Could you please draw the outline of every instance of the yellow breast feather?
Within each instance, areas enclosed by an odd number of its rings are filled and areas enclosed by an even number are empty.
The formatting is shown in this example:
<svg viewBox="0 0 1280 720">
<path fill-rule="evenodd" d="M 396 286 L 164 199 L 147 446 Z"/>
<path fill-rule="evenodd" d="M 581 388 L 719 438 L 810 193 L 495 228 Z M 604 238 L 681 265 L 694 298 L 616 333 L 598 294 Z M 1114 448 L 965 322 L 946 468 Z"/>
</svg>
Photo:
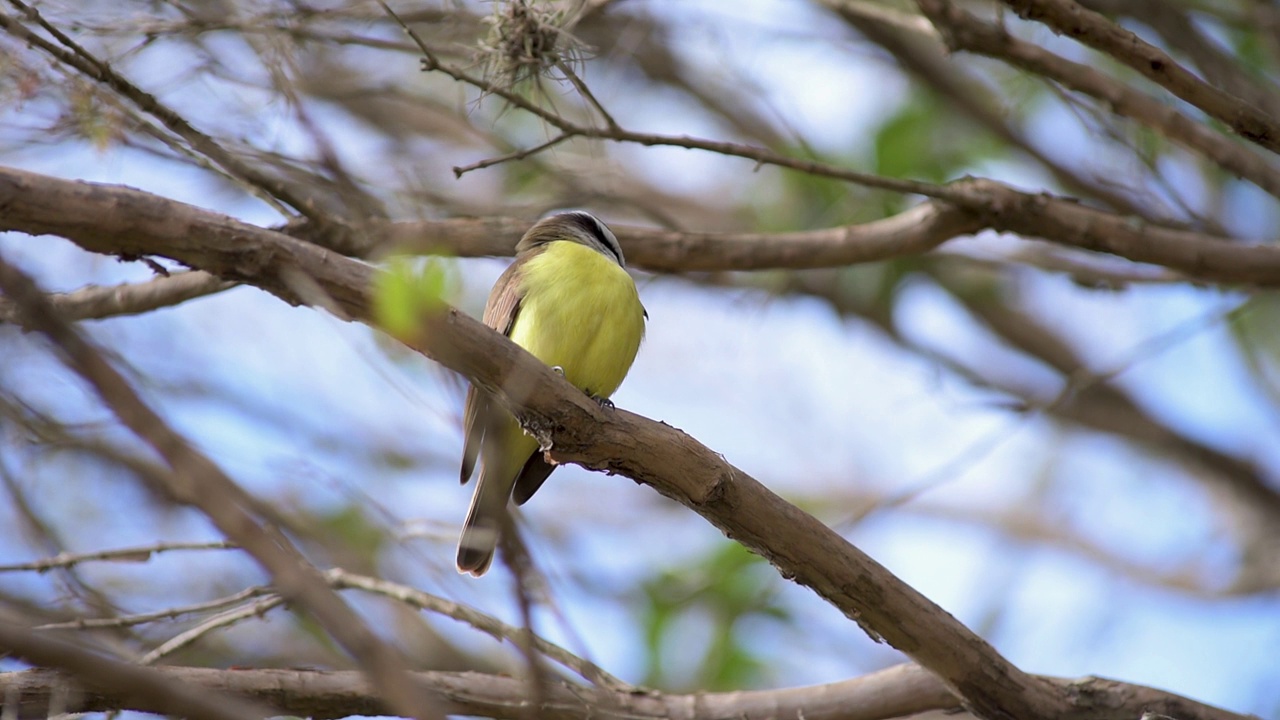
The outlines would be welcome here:
<svg viewBox="0 0 1280 720">
<path fill-rule="evenodd" d="M 562 368 L 568 381 L 596 398 L 607 398 L 617 389 L 633 363 L 644 333 L 644 312 L 633 281 L 622 267 L 596 250 L 574 242 L 558 241 L 551 243 L 524 266 L 524 293 L 519 313 L 510 334 L 511 339 L 548 365 Z"/>
</svg>

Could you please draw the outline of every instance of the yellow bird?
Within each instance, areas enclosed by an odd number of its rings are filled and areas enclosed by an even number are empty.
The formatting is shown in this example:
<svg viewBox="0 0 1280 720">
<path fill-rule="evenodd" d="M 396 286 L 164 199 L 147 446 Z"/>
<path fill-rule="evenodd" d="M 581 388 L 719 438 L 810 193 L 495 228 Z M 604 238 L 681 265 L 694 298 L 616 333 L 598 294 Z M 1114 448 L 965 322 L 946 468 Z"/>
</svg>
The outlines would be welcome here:
<svg viewBox="0 0 1280 720">
<path fill-rule="evenodd" d="M 647 317 L 634 282 L 625 270 L 624 254 L 614 234 L 600 220 L 585 212 L 567 212 L 545 218 L 529 229 L 517 245 L 515 260 L 499 278 L 489 296 L 482 320 L 559 372 L 575 386 L 603 404 L 619 386 L 631 367 L 642 340 Z M 468 483 L 479 457 L 479 476 L 458 546 L 457 568 L 478 578 L 488 570 L 507 518 L 509 497 L 521 505 L 534 494 L 555 468 L 545 460 L 538 444 L 494 398 L 473 386 L 468 391 L 464 413 L 464 446 L 461 470 L 461 483 Z"/>
</svg>

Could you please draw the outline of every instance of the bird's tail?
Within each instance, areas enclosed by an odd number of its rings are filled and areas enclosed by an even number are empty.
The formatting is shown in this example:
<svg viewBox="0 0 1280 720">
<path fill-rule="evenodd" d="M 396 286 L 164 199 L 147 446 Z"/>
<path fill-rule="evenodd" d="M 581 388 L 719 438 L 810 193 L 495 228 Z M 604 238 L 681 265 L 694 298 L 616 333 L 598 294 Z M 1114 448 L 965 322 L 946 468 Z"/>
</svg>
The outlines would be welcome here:
<svg viewBox="0 0 1280 720">
<path fill-rule="evenodd" d="M 476 577 L 483 575 L 491 565 L 508 511 L 506 505 L 511 490 L 498 487 L 488 475 L 487 468 L 482 468 L 467 517 L 464 523 L 459 542 L 456 561 L 459 572 L 470 574 Z"/>
</svg>

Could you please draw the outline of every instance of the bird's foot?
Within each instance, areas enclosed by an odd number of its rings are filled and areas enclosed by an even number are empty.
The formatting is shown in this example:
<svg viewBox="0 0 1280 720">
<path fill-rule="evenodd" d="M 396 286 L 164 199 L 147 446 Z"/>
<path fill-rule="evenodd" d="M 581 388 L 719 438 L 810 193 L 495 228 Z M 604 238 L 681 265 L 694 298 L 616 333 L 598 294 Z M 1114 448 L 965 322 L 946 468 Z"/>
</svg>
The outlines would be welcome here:
<svg viewBox="0 0 1280 720">
<path fill-rule="evenodd" d="M 596 402 L 603 408 L 613 409 L 616 407 L 612 400 L 607 397 L 600 397 L 589 393 L 589 397 Z"/>
<path fill-rule="evenodd" d="M 563 377 L 565 376 L 565 372 L 562 366 L 552 366 L 551 369 L 556 373 Z"/>
</svg>

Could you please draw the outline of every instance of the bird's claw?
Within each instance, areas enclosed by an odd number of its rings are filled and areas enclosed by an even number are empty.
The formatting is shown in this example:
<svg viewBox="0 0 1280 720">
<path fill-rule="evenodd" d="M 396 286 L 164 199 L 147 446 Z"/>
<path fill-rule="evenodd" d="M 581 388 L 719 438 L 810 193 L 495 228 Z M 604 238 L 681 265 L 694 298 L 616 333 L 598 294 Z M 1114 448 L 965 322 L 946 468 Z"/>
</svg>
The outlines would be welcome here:
<svg viewBox="0 0 1280 720">
<path fill-rule="evenodd" d="M 552 366 L 551 369 L 558 374 L 563 377 L 565 376 L 565 372 L 562 366 Z"/>
<path fill-rule="evenodd" d="M 602 397 L 594 395 L 590 395 L 591 399 L 597 402 L 603 408 L 613 409 L 616 407 L 612 400 L 607 397 Z"/>
</svg>

